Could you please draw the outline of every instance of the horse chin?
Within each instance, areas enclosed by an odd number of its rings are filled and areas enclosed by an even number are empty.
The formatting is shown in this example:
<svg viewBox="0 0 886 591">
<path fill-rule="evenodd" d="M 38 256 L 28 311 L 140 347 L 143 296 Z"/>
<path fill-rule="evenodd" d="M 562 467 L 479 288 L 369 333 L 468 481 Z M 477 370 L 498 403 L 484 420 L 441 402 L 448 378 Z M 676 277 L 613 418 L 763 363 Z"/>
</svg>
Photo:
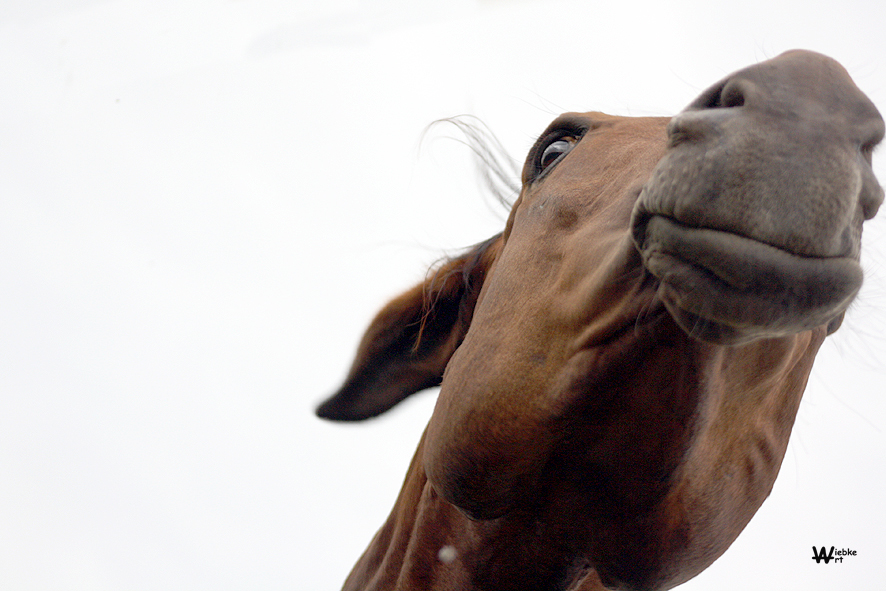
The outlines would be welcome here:
<svg viewBox="0 0 886 591">
<path fill-rule="evenodd" d="M 753 329 L 755 327 L 747 327 L 733 326 L 694 314 L 680 308 L 675 305 L 666 302 L 665 306 L 673 319 L 687 334 L 696 339 L 714 344 L 728 346 L 735 346 L 745 344 L 761 338 L 768 338 L 782 336 Z"/>
<path fill-rule="evenodd" d="M 829 333 L 836 330 L 848 305 L 857 294 L 862 282 L 862 271 L 858 261 L 850 257 L 807 257 L 730 232 L 686 226 L 664 216 L 649 216 L 639 233 L 638 247 L 645 266 L 660 282 L 658 294 L 673 318 L 688 334 L 701 340 L 724 345 L 738 345 L 762 338 L 780 337 L 827 325 Z"/>
</svg>

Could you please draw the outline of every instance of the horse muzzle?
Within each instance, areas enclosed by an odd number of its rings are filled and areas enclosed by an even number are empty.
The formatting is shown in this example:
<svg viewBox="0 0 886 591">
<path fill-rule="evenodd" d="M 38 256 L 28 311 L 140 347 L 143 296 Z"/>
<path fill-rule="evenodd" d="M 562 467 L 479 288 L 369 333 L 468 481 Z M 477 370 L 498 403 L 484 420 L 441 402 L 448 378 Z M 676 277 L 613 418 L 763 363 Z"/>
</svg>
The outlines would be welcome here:
<svg viewBox="0 0 886 591">
<path fill-rule="evenodd" d="M 655 169 L 636 202 L 631 221 L 632 237 L 647 270 L 660 281 L 659 295 L 681 328 L 697 338 L 723 344 L 738 344 L 760 338 L 795 334 L 824 324 L 833 332 L 863 283 L 859 262 L 862 224 L 876 214 L 884 195 L 870 165 L 871 150 L 883 138 L 884 122 L 878 111 L 837 62 L 812 52 L 790 52 L 734 74 L 707 90 L 668 125 L 668 152 Z"/>
</svg>

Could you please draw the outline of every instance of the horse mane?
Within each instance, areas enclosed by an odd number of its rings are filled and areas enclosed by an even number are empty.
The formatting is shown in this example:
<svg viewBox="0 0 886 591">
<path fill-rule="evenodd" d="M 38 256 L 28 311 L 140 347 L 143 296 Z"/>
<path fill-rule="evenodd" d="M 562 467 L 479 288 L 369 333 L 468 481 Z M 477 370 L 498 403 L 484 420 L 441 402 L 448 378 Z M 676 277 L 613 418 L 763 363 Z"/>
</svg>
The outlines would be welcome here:
<svg viewBox="0 0 886 591">
<path fill-rule="evenodd" d="M 453 126 L 460 132 L 462 137 L 446 136 L 468 147 L 474 153 L 476 169 L 488 193 L 501 205 L 509 211 L 520 190 L 520 171 L 517 162 L 513 159 L 493 132 L 482 120 L 472 115 L 460 115 L 452 117 L 439 119 L 428 125 L 422 135 L 422 141 L 431 130 L 445 124 Z"/>
<path fill-rule="evenodd" d="M 501 237 L 502 233 L 498 233 L 490 238 L 464 250 L 464 254 L 459 257 L 450 256 L 444 257 L 428 271 L 427 278 L 422 287 L 422 312 L 412 351 L 418 353 L 427 324 L 431 316 L 439 312 L 437 305 L 441 299 L 451 301 L 452 292 L 459 292 L 456 323 L 466 329 L 473 315 L 473 303 L 470 296 L 476 294 L 482 284 L 485 267 L 482 263 L 489 250 Z M 448 265 L 457 259 L 464 259 L 457 265 Z"/>
<path fill-rule="evenodd" d="M 490 128 L 482 120 L 472 115 L 460 115 L 437 120 L 428 125 L 422 135 L 422 141 L 430 130 L 444 124 L 453 125 L 462 137 L 446 136 L 468 147 L 474 155 L 476 168 L 487 194 L 506 210 L 510 210 L 520 190 L 520 178 L 519 167 Z M 464 249 L 462 253 L 442 257 L 429 269 L 423 289 L 422 313 L 413 348 L 414 353 L 418 352 L 427 323 L 441 297 L 454 289 L 459 289 L 468 295 L 475 287 L 473 278 L 478 266 L 488 250 L 501 237 L 500 233 L 486 240 Z M 470 317 L 466 298 L 462 297 L 457 317 L 460 323 L 470 323 Z M 459 265 L 448 265 L 458 258 L 466 259 Z"/>
</svg>

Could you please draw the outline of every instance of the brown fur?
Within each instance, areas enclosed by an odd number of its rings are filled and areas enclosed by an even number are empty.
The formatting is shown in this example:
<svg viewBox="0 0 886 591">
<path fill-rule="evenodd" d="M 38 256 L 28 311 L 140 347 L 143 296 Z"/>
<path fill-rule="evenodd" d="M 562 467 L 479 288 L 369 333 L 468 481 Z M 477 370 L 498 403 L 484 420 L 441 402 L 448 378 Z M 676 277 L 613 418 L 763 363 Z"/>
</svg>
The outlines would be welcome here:
<svg viewBox="0 0 886 591">
<path fill-rule="evenodd" d="M 870 169 L 870 152 L 883 136 L 883 120 L 837 62 L 811 52 L 792 52 L 738 72 L 711 88 L 675 118 L 624 118 L 595 113 L 563 115 L 543 134 L 527 158 L 521 192 L 503 234 L 448 262 L 425 282 L 390 303 L 370 325 L 344 387 L 318 410 L 327 419 L 355 420 L 378 414 L 418 389 L 442 384 L 437 405 L 391 514 L 347 579 L 344 590 L 531 590 L 667 589 L 698 574 L 726 550 L 765 500 L 775 481 L 816 352 L 858 291 L 861 224 L 875 214 L 884 196 Z M 539 157 L 553 145 L 567 154 L 547 167 Z"/>
</svg>

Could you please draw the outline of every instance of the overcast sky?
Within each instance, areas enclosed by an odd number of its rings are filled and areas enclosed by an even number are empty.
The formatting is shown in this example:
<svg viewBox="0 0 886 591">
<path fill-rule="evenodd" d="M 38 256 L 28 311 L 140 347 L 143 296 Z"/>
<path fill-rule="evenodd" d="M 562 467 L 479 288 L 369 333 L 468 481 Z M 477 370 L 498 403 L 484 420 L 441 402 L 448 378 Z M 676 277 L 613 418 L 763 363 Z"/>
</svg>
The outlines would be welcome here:
<svg viewBox="0 0 886 591">
<path fill-rule="evenodd" d="M 469 152 L 432 121 L 457 114 L 474 114 L 490 125 L 517 161 L 554 116 L 565 110 L 599 110 L 622 115 L 672 115 L 724 74 L 795 47 L 815 49 L 840 60 L 875 103 L 886 110 L 886 5 L 868 0 L 712 2 L 699 0 L 630 2 L 415 0 L 338 1 L 7 0 L 0 5 L 0 588 L 23 590 L 336 590 L 389 512 L 434 401 L 433 391 L 416 396 L 380 419 L 357 425 L 331 425 L 313 417 L 312 408 L 341 381 L 365 324 L 384 301 L 419 280 L 439 256 L 499 232 L 507 212 L 484 198 Z M 775 491 L 748 528 L 722 559 L 681 590 L 873 589 L 884 579 L 886 466 L 886 220 L 867 225 L 863 258 L 867 284 L 839 333 L 825 343 L 808 387 Z M 813 562 L 812 545 L 851 548 L 859 554 L 837 565 Z M 875 171 L 886 180 L 886 157 L 875 155 Z"/>
</svg>

